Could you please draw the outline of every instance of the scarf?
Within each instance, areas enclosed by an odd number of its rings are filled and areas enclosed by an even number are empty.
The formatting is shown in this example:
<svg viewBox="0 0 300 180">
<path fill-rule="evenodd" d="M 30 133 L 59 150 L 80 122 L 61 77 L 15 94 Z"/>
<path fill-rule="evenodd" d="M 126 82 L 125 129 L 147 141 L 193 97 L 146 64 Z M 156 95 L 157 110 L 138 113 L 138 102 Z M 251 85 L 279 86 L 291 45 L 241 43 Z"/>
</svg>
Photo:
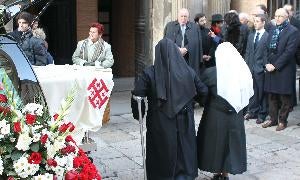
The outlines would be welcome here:
<svg viewBox="0 0 300 180">
<path fill-rule="evenodd" d="M 276 25 L 276 27 L 273 31 L 272 37 L 271 40 L 269 47 L 271 50 L 276 51 L 277 49 L 278 44 L 279 40 L 279 36 L 281 31 L 288 25 L 288 20 L 285 20 L 282 24 L 278 25 Z"/>
<path fill-rule="evenodd" d="M 214 35 L 219 35 L 221 33 L 221 29 L 219 27 L 215 26 L 211 26 L 211 30 L 216 34 Z"/>
<path fill-rule="evenodd" d="M 84 40 L 83 44 L 81 48 L 80 54 L 80 58 L 85 60 L 89 62 L 95 62 L 102 53 L 104 49 L 104 41 L 101 37 L 97 42 L 94 43 L 96 43 L 95 46 L 95 50 L 93 55 L 91 59 L 88 59 L 88 46 L 87 46 L 89 39 Z"/>
</svg>

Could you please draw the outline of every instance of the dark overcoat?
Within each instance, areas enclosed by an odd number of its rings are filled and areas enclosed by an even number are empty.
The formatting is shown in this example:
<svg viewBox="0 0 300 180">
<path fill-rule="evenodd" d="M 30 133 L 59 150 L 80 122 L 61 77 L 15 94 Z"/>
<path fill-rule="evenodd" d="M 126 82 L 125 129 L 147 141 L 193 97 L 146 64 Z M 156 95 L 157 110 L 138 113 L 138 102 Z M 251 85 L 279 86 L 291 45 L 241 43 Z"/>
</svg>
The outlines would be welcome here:
<svg viewBox="0 0 300 180">
<path fill-rule="evenodd" d="M 216 173 L 227 172 L 233 174 L 239 174 L 245 172 L 247 168 L 246 141 L 243 115 L 243 111 L 236 113 L 233 107 L 223 98 L 217 95 L 217 82 L 216 67 L 213 67 L 205 69 L 201 77 L 203 83 L 206 84 L 209 90 L 208 96 L 198 130 L 197 135 L 198 161 L 198 165 L 200 170 Z"/>
<path fill-rule="evenodd" d="M 148 103 L 148 108 L 146 120 L 146 125 L 147 129 L 146 136 L 146 157 L 147 179 L 152 180 L 173 180 L 175 175 L 180 171 L 182 173 L 191 177 L 197 177 L 198 172 L 197 167 L 196 135 L 194 120 L 193 99 L 185 105 L 175 117 L 170 118 L 159 108 L 155 82 L 155 70 L 153 66 L 145 69 L 136 84 L 133 94 L 138 96 L 147 97 Z M 190 67 L 189 70 L 193 75 L 195 85 L 198 95 L 207 93 L 207 88 L 200 80 L 193 70 Z M 185 96 L 182 94 L 178 94 L 178 96 Z"/>
<path fill-rule="evenodd" d="M 194 70 L 199 76 L 200 74 L 200 65 L 202 62 L 202 57 L 203 53 L 202 48 L 202 41 L 200 29 L 198 25 L 192 22 L 188 22 L 186 25 L 185 38 L 185 47 L 186 47 L 188 51 L 188 55 L 187 62 Z M 167 24 L 164 31 L 164 37 L 166 37 L 170 39 L 179 47 L 181 47 L 182 37 L 181 29 L 180 25 L 178 21 L 172 21 Z"/>
<path fill-rule="evenodd" d="M 271 72 L 266 72 L 265 77 L 265 85 L 264 90 L 267 92 L 279 94 L 291 95 L 294 90 L 293 90 L 295 82 L 296 61 L 295 56 L 299 41 L 298 30 L 292 25 L 288 24 L 279 34 L 279 39 L 278 46 L 276 51 L 271 51 L 269 48 L 268 57 L 268 63 L 273 64 L 271 65 L 275 66 L 275 71 Z M 275 29 L 275 26 L 271 31 L 269 37 L 268 44 L 269 46 L 272 36 L 272 34 Z"/>
</svg>

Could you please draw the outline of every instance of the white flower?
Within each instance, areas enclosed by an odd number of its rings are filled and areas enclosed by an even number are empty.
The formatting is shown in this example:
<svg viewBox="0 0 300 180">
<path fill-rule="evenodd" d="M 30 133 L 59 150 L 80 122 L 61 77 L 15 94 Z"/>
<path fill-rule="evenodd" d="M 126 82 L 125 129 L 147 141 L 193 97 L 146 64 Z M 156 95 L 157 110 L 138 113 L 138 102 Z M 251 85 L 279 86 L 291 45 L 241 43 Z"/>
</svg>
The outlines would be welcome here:
<svg viewBox="0 0 300 180">
<path fill-rule="evenodd" d="M 30 147 L 29 147 L 32 141 L 32 139 L 29 135 L 28 133 L 21 133 L 19 136 L 18 141 L 16 147 L 18 150 L 22 150 L 24 151 L 29 150 Z"/>
<path fill-rule="evenodd" d="M 4 128 L 2 127 L 6 126 L 7 121 L 4 119 L 0 121 L 0 128 Z"/>
<path fill-rule="evenodd" d="M 61 137 L 57 137 L 57 140 L 56 138 L 53 145 L 55 150 L 56 151 L 57 151 L 65 147 L 66 146 L 65 143 L 65 138 Z"/>
<path fill-rule="evenodd" d="M 40 116 L 42 116 L 43 112 L 43 106 L 39 104 L 34 103 L 31 103 L 27 104 L 23 110 L 23 113 L 27 113 L 34 114 Z"/>
<path fill-rule="evenodd" d="M 2 157 L 0 155 L 0 175 L 2 175 L 4 169 L 3 164 Z"/>
<path fill-rule="evenodd" d="M 54 157 L 57 151 L 55 149 L 49 141 L 47 141 L 45 145 L 46 145 L 47 151 L 47 158 L 49 159 Z"/>
<path fill-rule="evenodd" d="M 41 135 L 39 133 L 35 133 L 34 135 L 33 133 L 33 137 L 32 141 L 34 142 L 38 142 L 40 139 Z"/>
<path fill-rule="evenodd" d="M 16 173 L 22 178 L 26 178 L 35 174 L 39 169 L 39 165 L 37 164 L 32 164 L 28 163 L 28 155 L 24 155 L 16 161 L 14 161 L 13 166 Z"/>
<path fill-rule="evenodd" d="M 4 126 L 1 128 L 1 134 L 6 135 L 10 133 L 10 124 L 8 124 Z"/>
<path fill-rule="evenodd" d="M 62 176 L 63 177 L 65 170 L 63 167 L 57 166 L 54 168 L 53 169 L 53 170 L 57 176 Z"/>
<path fill-rule="evenodd" d="M 32 178 L 35 180 L 53 180 L 53 174 L 45 173 L 47 174 L 35 176 Z"/>
</svg>

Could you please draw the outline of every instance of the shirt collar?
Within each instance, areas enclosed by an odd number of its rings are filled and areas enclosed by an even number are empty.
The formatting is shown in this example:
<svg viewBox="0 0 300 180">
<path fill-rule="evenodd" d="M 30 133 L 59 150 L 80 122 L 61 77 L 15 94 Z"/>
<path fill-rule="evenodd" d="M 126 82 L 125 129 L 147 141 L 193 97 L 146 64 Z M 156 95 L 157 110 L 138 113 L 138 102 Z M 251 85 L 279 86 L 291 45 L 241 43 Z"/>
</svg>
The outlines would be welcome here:
<svg viewBox="0 0 300 180">
<path fill-rule="evenodd" d="M 256 30 L 255 34 L 260 33 L 260 37 L 265 31 L 264 27 L 263 29 L 259 30 Z"/>
</svg>

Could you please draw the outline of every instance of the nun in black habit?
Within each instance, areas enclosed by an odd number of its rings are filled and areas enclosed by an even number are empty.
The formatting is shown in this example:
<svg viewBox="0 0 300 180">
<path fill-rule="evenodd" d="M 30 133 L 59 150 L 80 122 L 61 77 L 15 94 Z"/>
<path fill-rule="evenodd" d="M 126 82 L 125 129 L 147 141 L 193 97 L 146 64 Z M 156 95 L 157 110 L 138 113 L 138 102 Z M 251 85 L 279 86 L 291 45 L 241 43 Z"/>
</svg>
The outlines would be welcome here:
<svg viewBox="0 0 300 180">
<path fill-rule="evenodd" d="M 235 47 L 230 42 L 224 42 L 218 46 L 215 54 L 216 58 L 216 67 L 207 68 L 203 73 L 201 77 L 203 81 L 207 86 L 209 90 L 207 101 L 204 106 L 204 110 L 197 133 L 198 157 L 198 165 L 200 170 L 216 173 L 213 178 L 215 180 L 224 180 L 229 179 L 228 173 L 235 174 L 241 174 L 247 170 L 246 139 L 243 114 L 243 108 L 248 105 L 250 97 L 254 94 L 253 92 L 252 75 L 247 65 Z"/>
<path fill-rule="evenodd" d="M 200 100 L 200 96 L 207 94 L 207 88 L 200 80 L 192 68 L 189 67 L 180 53 L 177 46 L 171 40 L 164 38 L 155 47 L 155 64 L 145 69 L 142 74 L 136 82 L 135 87 L 132 93 L 137 96 L 147 97 L 148 101 L 148 110 L 146 120 L 146 125 L 147 129 L 146 136 L 146 167 L 148 180 L 176 180 L 183 179 L 187 180 L 194 179 L 198 176 L 197 165 L 196 134 L 195 129 L 193 103 L 194 99 Z"/>
</svg>

